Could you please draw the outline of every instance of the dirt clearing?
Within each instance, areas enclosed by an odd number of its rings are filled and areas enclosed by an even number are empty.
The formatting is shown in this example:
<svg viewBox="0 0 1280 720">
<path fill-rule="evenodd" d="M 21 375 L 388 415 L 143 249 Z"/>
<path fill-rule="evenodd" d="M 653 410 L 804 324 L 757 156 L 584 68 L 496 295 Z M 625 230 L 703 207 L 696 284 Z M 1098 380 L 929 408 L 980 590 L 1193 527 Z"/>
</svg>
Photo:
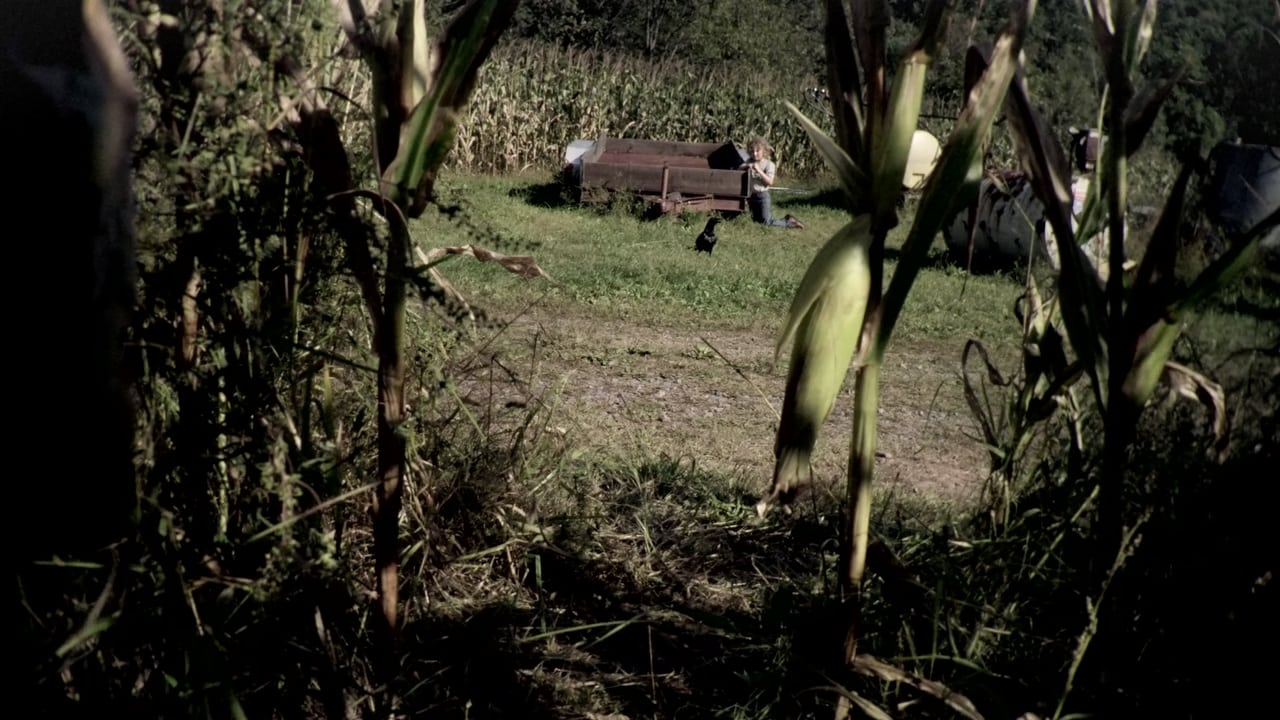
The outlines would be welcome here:
<svg viewBox="0 0 1280 720">
<path fill-rule="evenodd" d="M 550 421 L 573 436 L 574 444 L 589 453 L 622 459 L 668 455 L 735 479 L 755 493 L 767 490 L 771 478 L 776 409 L 782 407 L 787 357 L 772 367 L 775 329 L 730 327 L 707 329 L 658 323 L 645 319 L 601 319 L 573 309 L 537 307 L 517 319 L 485 350 L 514 376 L 513 387 L 560 406 Z M 902 338 L 891 346 L 882 375 L 877 478 L 882 487 L 960 502 L 976 497 L 986 473 L 988 456 L 976 439 L 977 428 L 964 400 L 959 375 L 960 348 Z M 850 376 L 818 443 L 814 466 L 818 487 L 837 490 L 844 478 L 852 420 L 852 380 Z"/>
</svg>

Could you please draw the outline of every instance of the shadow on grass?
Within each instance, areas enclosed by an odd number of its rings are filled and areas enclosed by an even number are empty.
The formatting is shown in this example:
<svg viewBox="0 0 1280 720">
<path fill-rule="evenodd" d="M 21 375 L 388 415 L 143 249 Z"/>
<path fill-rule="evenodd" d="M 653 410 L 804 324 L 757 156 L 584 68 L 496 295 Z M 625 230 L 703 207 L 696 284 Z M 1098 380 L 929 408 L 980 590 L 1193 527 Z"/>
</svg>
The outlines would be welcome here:
<svg viewBox="0 0 1280 720">
<path fill-rule="evenodd" d="M 775 210 L 797 211 L 806 208 L 820 208 L 830 210 L 844 211 L 846 209 L 844 192 L 838 186 L 826 189 L 791 193 L 779 191 L 773 193 Z"/>
<path fill-rule="evenodd" d="M 550 209 L 575 208 L 587 207 L 601 213 L 631 215 L 650 221 L 666 217 L 657 203 L 646 203 L 625 193 L 617 193 L 606 202 L 585 204 L 578 201 L 575 189 L 571 184 L 556 177 L 548 181 L 531 183 L 512 188 L 507 193 L 509 197 L 520 199 L 531 206 Z M 806 209 L 822 208 L 836 210 L 844 210 L 843 195 L 838 188 L 814 192 L 810 191 L 795 194 L 780 192 L 774 193 L 774 205 L 775 215 L 791 213 L 802 217 Z M 728 220 L 744 215 L 749 217 L 749 213 L 733 211 L 718 211 L 713 214 Z"/>
<path fill-rule="evenodd" d="M 534 183 L 513 188 L 507 192 L 509 197 L 521 199 L 529 205 L 542 208 L 557 209 L 578 206 L 573 189 L 556 178 L 546 182 Z"/>
<path fill-rule="evenodd" d="M 724 515 L 734 507 L 749 511 L 752 498 L 675 473 L 666 465 L 639 467 L 640 487 L 621 481 L 612 490 L 602 524 L 569 532 L 576 537 L 529 546 L 516 566 L 522 582 L 465 611 L 416 620 L 404 630 L 406 710 L 411 716 L 559 718 L 604 717 L 708 718 L 715 717 L 811 717 L 829 713 L 831 695 L 810 690 L 825 683 L 812 661 L 832 634 L 831 610 L 822 592 L 813 592 L 833 530 L 828 523 L 804 519 L 762 524 L 729 521 Z M 647 509 L 660 508 L 643 520 L 645 531 L 626 532 L 626 519 L 645 515 Z"/>
<path fill-rule="evenodd" d="M 843 634 L 845 613 L 833 590 L 840 521 L 838 503 L 813 496 L 802 498 L 793 516 L 775 515 L 762 523 L 749 519 L 755 497 L 687 464 L 664 458 L 604 478 L 595 489 L 599 502 L 590 518 L 576 516 L 551 540 L 530 545 L 507 567 L 503 588 L 483 591 L 485 599 L 460 611 L 418 619 L 405 630 L 406 711 L 412 716 L 490 718 L 716 718 L 826 717 L 833 709 L 835 679 L 880 703 L 883 682 L 835 670 L 834 641 Z M 900 632 L 911 632 L 921 639 L 933 637 L 936 608 L 926 589 L 939 580 L 925 574 L 920 587 L 906 588 L 879 579 L 871 585 L 866 614 L 865 651 L 892 660 L 901 646 Z M 984 697 L 1009 698 L 1007 709 L 1026 706 L 1015 688 L 999 678 L 977 677 L 960 667 L 970 691 L 981 688 Z M 941 702 L 907 688 L 896 695 L 921 707 L 914 717 L 932 717 L 931 703 Z M 880 567 L 882 547 L 870 559 Z"/>
<path fill-rule="evenodd" d="M 765 590 L 761 615 L 688 597 L 679 576 L 645 590 L 619 587 L 619 568 L 611 561 L 568 557 L 540 547 L 540 594 L 546 601 L 533 607 L 517 607 L 515 602 L 497 601 L 454 617 L 421 619 L 405 629 L 403 650 L 406 661 L 406 711 L 413 716 L 444 717 L 579 718 L 590 712 L 602 717 L 704 718 L 721 716 L 804 717 L 820 712 L 819 697 L 803 691 L 817 683 L 817 676 L 798 663 L 794 648 L 819 634 L 812 607 L 792 587 Z"/>
</svg>

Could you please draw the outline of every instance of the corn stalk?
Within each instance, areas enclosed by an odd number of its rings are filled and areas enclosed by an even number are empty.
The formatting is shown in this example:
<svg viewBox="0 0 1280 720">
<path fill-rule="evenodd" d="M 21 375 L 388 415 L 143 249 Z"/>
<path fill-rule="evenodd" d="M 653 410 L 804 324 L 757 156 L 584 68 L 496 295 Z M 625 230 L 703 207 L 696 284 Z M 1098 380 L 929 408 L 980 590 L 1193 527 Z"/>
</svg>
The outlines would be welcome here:
<svg viewBox="0 0 1280 720">
<path fill-rule="evenodd" d="M 1061 238 L 1059 284 L 1062 315 L 1070 342 L 1089 376 L 1095 399 L 1104 416 L 1103 489 L 1100 498 L 1098 567 L 1105 570 L 1116 553 L 1123 533 L 1122 500 L 1124 457 L 1132 441 L 1139 416 L 1160 382 L 1186 377 L 1180 365 L 1170 371 L 1169 358 L 1183 321 L 1204 299 L 1238 275 L 1251 261 L 1259 238 L 1280 221 L 1280 212 L 1274 213 L 1244 235 L 1182 291 L 1175 286 L 1174 269 L 1186 193 L 1196 162 L 1186 162 L 1175 182 L 1137 270 L 1126 288 L 1123 256 L 1128 160 L 1140 147 L 1161 106 L 1180 76 L 1151 82 L 1137 92 L 1140 65 L 1154 35 L 1156 0 L 1139 5 L 1132 0 L 1090 0 L 1085 7 L 1108 83 L 1102 94 L 1109 128 L 1096 183 L 1092 183 L 1077 233 L 1071 234 L 1067 166 L 1061 150 L 1033 103 L 1021 75 L 1009 96 L 1008 111 L 1016 149 L 1031 177 L 1056 235 Z M 1074 237 L 1090 237 L 1106 221 L 1112 238 L 1106 284 L 1084 260 Z M 1209 391 L 1213 386 L 1206 378 L 1194 381 Z"/>
<path fill-rule="evenodd" d="M 1060 257 L 1059 288 L 1062 316 L 1071 345 L 1089 378 L 1096 403 L 1104 418 L 1103 458 L 1094 559 L 1096 578 L 1105 585 L 1126 538 L 1124 490 L 1126 458 L 1142 413 L 1160 383 L 1167 383 L 1178 395 L 1202 402 L 1212 414 L 1217 457 L 1225 458 L 1228 428 L 1221 388 L 1211 380 L 1169 359 L 1184 321 L 1204 299 L 1228 283 L 1251 263 L 1260 238 L 1280 222 L 1278 210 L 1247 231 L 1184 290 L 1175 285 L 1174 273 L 1182 214 L 1189 182 L 1199 158 L 1188 161 L 1178 175 L 1135 274 L 1127 279 L 1123 268 L 1128 161 L 1141 146 L 1161 106 L 1180 76 L 1143 83 L 1139 68 L 1154 35 L 1157 0 L 1088 0 L 1084 6 L 1107 82 L 1101 100 L 1108 133 L 1095 183 L 1091 184 L 1076 235 L 1071 232 L 1067 166 L 1060 147 L 1033 104 L 1021 74 L 1010 92 L 1007 109 L 1016 149 L 1033 182 L 1057 237 Z M 1110 244 L 1106 282 L 1084 259 L 1075 237 L 1091 237 L 1104 222 L 1109 226 Z M 1099 613 L 1098 643 L 1105 648 L 1107 617 Z"/>
<path fill-rule="evenodd" d="M 898 221 L 895 208 L 902 191 L 902 179 L 913 133 L 917 128 L 927 72 L 936 55 L 954 2 L 930 0 L 918 40 L 903 56 L 891 81 L 887 83 L 884 50 L 889 11 L 885 0 L 854 3 L 852 31 L 842 1 L 828 0 L 826 27 L 828 82 L 838 137 L 828 138 L 794 106 L 790 107 L 841 182 L 853 221 L 833 237 L 812 262 L 792 305 L 779 347 L 795 335 L 782 418 L 776 436 L 774 485 L 756 507 L 761 516 L 776 502 L 786 503 L 812 477 L 808 460 L 822 424 L 830 413 L 852 360 L 855 370 L 854 421 L 848 471 L 847 512 L 840 578 L 841 599 L 849 608 L 840 656 L 843 668 L 853 667 L 860 631 L 861 590 L 868 551 L 880 373 L 885 351 L 914 279 L 957 199 L 972 191 L 981 177 L 981 149 L 1010 84 L 1035 1 L 1019 2 L 996 41 L 991 63 L 978 79 L 926 185 L 893 278 L 882 294 L 885 238 Z M 843 696 L 836 709 L 836 718 L 847 718 L 852 707 Z M 856 58 L 860 59 L 866 82 L 860 80 Z"/>
<path fill-rule="evenodd" d="M 433 197 L 436 178 L 456 136 L 460 113 L 470 97 L 479 70 L 508 24 L 519 2 L 473 0 L 457 14 L 432 51 L 425 24 L 424 1 L 381 0 L 371 11 L 355 0 L 334 0 L 341 27 L 371 70 L 371 101 L 379 185 L 378 191 L 357 190 L 335 120 L 300 70 L 288 73 L 307 91 L 298 106 L 298 123 L 320 186 L 330 200 L 336 228 L 342 234 L 374 328 L 373 345 L 378 358 L 378 480 L 372 505 L 378 608 L 376 615 L 383 646 L 381 677 L 388 712 L 398 702 L 390 689 L 398 668 L 399 519 L 407 470 L 405 386 L 405 322 L 410 283 L 417 280 L 412 258 L 413 241 L 408 228 L 409 219 L 420 216 Z M 355 197 L 371 197 L 373 206 L 388 222 L 387 266 L 380 289 L 371 260 L 372 229 L 355 217 Z"/>
<path fill-rule="evenodd" d="M 985 346 L 978 339 L 969 339 L 962 353 L 962 378 L 966 400 L 978 423 L 988 448 L 991 461 L 987 484 L 992 529 L 1000 533 L 1007 527 L 1017 482 L 1023 474 L 1023 463 L 1030 452 L 1040 426 L 1062 408 L 1067 414 L 1067 426 L 1070 430 L 1070 459 L 1078 459 L 1080 451 L 1079 415 L 1073 387 L 1083 373 L 1078 362 L 1068 362 L 1062 336 L 1054 321 L 1058 298 L 1043 299 L 1034 276 L 1028 273 L 1025 291 L 1013 309 L 1021 325 L 1023 356 L 1021 377 L 1004 377 L 992 362 Z M 981 399 L 970 377 L 969 363 L 971 351 L 975 351 L 985 366 L 987 380 L 994 386 L 1007 388 L 1005 404 L 993 407 L 984 390 Z"/>
</svg>

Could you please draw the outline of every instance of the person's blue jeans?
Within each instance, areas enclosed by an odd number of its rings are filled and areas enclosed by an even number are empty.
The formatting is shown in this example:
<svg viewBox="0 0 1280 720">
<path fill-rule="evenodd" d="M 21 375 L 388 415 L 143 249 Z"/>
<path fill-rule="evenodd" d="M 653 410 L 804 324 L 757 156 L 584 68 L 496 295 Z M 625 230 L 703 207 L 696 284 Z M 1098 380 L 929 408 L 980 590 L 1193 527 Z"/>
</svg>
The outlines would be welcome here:
<svg viewBox="0 0 1280 720">
<path fill-rule="evenodd" d="M 767 225 L 781 227 L 788 227 L 787 221 L 783 219 L 777 219 L 772 216 L 771 195 L 768 191 L 752 193 L 748 198 L 748 203 L 754 221 Z"/>
</svg>

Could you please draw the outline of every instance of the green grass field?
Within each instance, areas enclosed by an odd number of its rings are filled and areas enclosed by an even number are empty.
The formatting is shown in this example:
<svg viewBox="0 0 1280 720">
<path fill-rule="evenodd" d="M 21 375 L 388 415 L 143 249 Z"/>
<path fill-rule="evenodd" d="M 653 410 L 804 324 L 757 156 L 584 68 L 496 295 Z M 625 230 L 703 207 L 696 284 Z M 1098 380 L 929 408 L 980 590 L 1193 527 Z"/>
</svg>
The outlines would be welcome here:
<svg viewBox="0 0 1280 720">
<path fill-rule="evenodd" d="M 564 385 L 569 389 L 558 400 L 588 454 L 640 463 L 662 456 L 685 456 L 757 493 L 769 481 L 776 408 L 781 406 L 789 348 L 774 362 L 774 341 L 799 280 L 816 251 L 845 221 L 846 213 L 831 204 L 823 187 L 798 188 L 775 194 L 775 214 L 793 213 L 807 223 L 804 230 L 764 227 L 745 214 L 719 224 L 719 243 L 711 256 L 692 250 L 707 215 L 690 213 L 643 220 L 628 207 L 582 206 L 562 201 L 558 187 L 537 176 L 494 178 L 451 175 L 440 184 L 445 206 L 465 197 L 465 224 L 431 212 L 414 226 L 415 239 L 424 247 L 472 243 L 510 254 L 531 254 L 556 283 L 518 277 L 495 265 L 457 255 L 439 268 L 469 303 L 485 310 L 494 325 L 481 332 L 482 346 L 532 373 L 548 387 Z M 970 276 L 944 262 L 940 241 L 932 264 L 920 274 L 885 367 L 885 479 L 909 492 L 954 500 L 977 492 L 986 462 L 962 394 L 959 357 L 966 340 L 980 339 L 1006 366 L 1015 359 L 1019 329 L 1011 309 L 1021 290 L 1021 278 L 1006 275 Z M 835 493 L 843 473 L 850 423 L 851 377 L 820 444 L 820 473 Z M 889 237 L 887 274 L 905 232 L 898 229 Z M 689 437 L 706 438 L 691 449 Z M 909 226 L 909 203 L 901 227 Z"/>
<path fill-rule="evenodd" d="M 463 293 L 473 295 L 479 303 L 510 310 L 546 290 L 544 302 L 552 306 L 589 308 L 600 318 L 642 318 L 707 327 L 775 328 L 783 316 L 805 268 L 820 245 L 847 220 L 847 213 L 824 202 L 825 189 L 796 187 L 789 191 L 775 191 L 775 215 L 795 214 L 807 223 L 803 231 L 755 225 L 746 214 L 719 225 L 720 242 L 712 256 L 693 252 L 693 242 L 708 216 L 692 213 L 645 220 L 623 210 L 577 206 L 561 201 L 556 187 L 539 176 L 496 178 L 451 175 L 441 184 L 444 202 L 463 197 L 472 223 L 492 229 L 502 240 L 518 242 L 514 249 L 496 251 L 530 253 L 561 286 L 549 290 L 505 273 L 498 268 L 459 257 L 442 268 Z M 942 263 L 940 238 L 935 251 L 936 264 L 922 273 L 903 319 L 902 335 L 961 344 L 971 336 L 996 344 L 1011 342 L 1017 335 L 1009 310 L 1020 289 L 1021 279 L 1004 276 L 972 277 Z M 456 225 L 430 215 L 415 225 L 415 237 L 424 247 L 469 242 Z M 889 273 L 910 217 L 888 239 Z"/>
</svg>

